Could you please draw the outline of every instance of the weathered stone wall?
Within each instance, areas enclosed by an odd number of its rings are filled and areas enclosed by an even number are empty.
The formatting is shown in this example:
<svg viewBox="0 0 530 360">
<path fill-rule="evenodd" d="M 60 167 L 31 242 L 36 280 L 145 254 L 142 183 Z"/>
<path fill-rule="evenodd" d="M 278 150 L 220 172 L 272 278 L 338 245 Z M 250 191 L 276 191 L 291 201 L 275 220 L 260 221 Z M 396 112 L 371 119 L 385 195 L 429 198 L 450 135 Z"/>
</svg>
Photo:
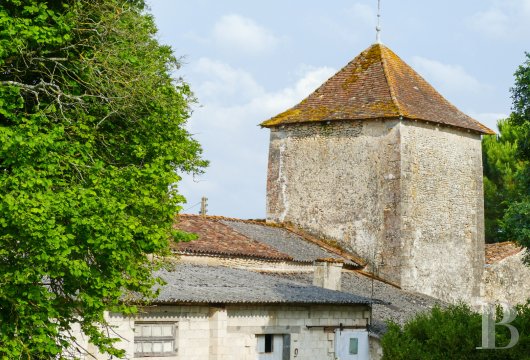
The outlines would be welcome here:
<svg viewBox="0 0 530 360">
<path fill-rule="evenodd" d="M 530 268 L 522 262 L 526 252 L 522 251 L 514 255 L 505 258 L 492 264 L 486 265 L 484 272 L 483 287 L 483 299 L 485 303 L 506 303 L 511 305 L 524 304 L 530 297 Z"/>
<path fill-rule="evenodd" d="M 271 129 L 267 191 L 267 220 L 274 222 L 291 222 L 316 235 L 340 241 L 342 246 L 368 260 L 375 258 L 376 262 L 387 264 L 383 275 L 399 284 L 399 273 L 392 268 L 401 264 L 399 251 L 394 250 L 400 248 L 399 223 L 399 120 L 362 122 L 354 121 L 295 125 Z"/>
<path fill-rule="evenodd" d="M 341 291 L 341 275 L 343 264 L 341 263 L 332 263 L 321 261 L 316 261 L 314 267 L 313 285 L 324 288 L 332 290 Z"/>
<path fill-rule="evenodd" d="M 135 321 L 162 323 L 170 322 L 177 324 L 176 345 L 178 349 L 178 355 L 166 357 L 148 357 L 153 360 L 165 360 L 188 359 L 192 360 L 205 359 L 210 359 L 211 334 L 213 330 L 210 323 L 212 318 L 211 308 L 207 306 L 162 306 L 142 309 L 136 318 L 127 316 L 117 313 L 108 313 L 104 316 L 109 325 L 108 332 L 109 336 L 120 340 L 115 346 L 126 351 L 125 359 L 135 359 L 134 354 L 134 327 Z M 80 332 L 74 333 L 78 340 L 76 346 L 79 352 L 76 357 L 83 360 L 109 360 L 113 357 L 99 353 L 97 347 L 89 343 L 87 337 Z"/>
<path fill-rule="evenodd" d="M 336 240 L 344 247 L 376 265 L 378 275 L 409 290 L 426 294 L 450 302 L 462 300 L 472 303 L 478 302 L 484 260 L 482 167 L 480 135 L 463 130 L 404 120 L 387 121 L 340 122 L 294 125 L 271 129 L 267 191 L 267 220 L 274 222 L 291 222 L 316 235 Z"/>
<path fill-rule="evenodd" d="M 404 121 L 401 126 L 401 232 L 403 247 L 403 266 L 401 286 L 405 289 L 420 292 L 450 302 L 462 300 L 472 303 L 476 302 L 480 294 L 480 285 L 484 263 L 483 201 L 481 143 L 479 135 L 456 129 L 417 122 Z"/>
</svg>

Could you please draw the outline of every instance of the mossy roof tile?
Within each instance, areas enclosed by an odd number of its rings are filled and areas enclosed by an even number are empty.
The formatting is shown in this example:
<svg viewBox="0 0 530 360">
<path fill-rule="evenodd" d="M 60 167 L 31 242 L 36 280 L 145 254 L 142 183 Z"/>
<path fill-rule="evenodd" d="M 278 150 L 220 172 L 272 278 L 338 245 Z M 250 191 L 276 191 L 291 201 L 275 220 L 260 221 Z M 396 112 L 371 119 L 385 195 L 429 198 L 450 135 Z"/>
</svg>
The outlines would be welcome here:
<svg viewBox="0 0 530 360">
<path fill-rule="evenodd" d="M 387 47 L 381 44 L 374 44 L 359 55 L 296 106 L 262 123 L 263 128 L 290 124 L 339 120 L 365 120 L 403 117 L 407 119 L 427 121 L 470 130 L 485 134 L 493 134 L 493 131 L 460 111 L 442 96 L 416 72 Z"/>
</svg>

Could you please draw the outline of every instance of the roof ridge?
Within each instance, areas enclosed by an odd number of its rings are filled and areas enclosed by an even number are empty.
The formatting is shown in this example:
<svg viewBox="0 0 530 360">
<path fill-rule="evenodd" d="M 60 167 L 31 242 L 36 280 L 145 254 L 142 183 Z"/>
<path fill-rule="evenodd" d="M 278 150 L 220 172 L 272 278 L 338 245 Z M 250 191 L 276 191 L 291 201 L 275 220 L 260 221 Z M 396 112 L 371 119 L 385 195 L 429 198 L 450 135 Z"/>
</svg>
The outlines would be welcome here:
<svg viewBox="0 0 530 360">
<path fill-rule="evenodd" d="M 178 213 L 177 217 L 181 216 L 186 217 L 201 217 L 212 220 L 219 221 L 225 220 L 226 221 L 231 221 L 247 223 L 254 224 L 265 225 L 273 227 L 275 226 L 273 224 L 269 224 L 263 219 L 245 219 L 230 217 L 219 215 L 210 215 L 194 214 Z"/>
<path fill-rule="evenodd" d="M 383 69 L 384 77 L 386 81 L 390 94 L 393 103 L 396 108 L 399 118 L 403 117 L 403 112 L 395 94 L 395 89 L 394 91 L 393 85 L 390 80 L 390 74 L 388 68 L 386 56 L 386 53 L 383 51 L 387 49 L 386 48 L 383 44 L 377 43 L 379 44 L 375 44 L 380 47 L 381 61 Z"/>
</svg>

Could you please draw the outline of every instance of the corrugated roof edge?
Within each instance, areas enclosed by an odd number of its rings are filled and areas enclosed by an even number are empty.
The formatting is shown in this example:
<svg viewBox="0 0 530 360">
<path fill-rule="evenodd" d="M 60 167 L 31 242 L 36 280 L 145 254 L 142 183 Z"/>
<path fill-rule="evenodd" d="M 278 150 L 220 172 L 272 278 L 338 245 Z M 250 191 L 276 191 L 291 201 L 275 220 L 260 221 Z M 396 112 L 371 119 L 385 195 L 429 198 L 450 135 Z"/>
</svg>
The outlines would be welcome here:
<svg viewBox="0 0 530 360">
<path fill-rule="evenodd" d="M 174 305 L 207 305 L 216 304 L 220 305 L 227 304 L 251 304 L 255 305 L 278 304 L 303 305 L 370 305 L 374 304 L 383 305 L 389 305 L 390 303 L 382 300 L 376 299 L 368 299 L 368 297 L 366 302 L 360 302 L 359 300 L 351 301 L 305 301 L 301 302 L 293 301 L 268 301 L 270 302 L 262 301 L 235 301 L 213 302 L 204 302 L 182 301 L 177 299 L 173 300 L 172 299 L 164 300 L 156 300 L 149 302 L 145 302 L 145 306 L 154 305 L 165 305 L 169 304 Z"/>
<path fill-rule="evenodd" d="M 308 261 L 304 261 L 296 260 L 289 256 L 284 257 L 264 256 L 255 256 L 241 253 L 233 252 L 228 252 L 218 251 L 212 252 L 204 250 L 193 250 L 189 249 L 181 250 L 176 250 L 172 249 L 171 252 L 175 254 L 184 255 L 196 255 L 216 257 L 229 257 L 236 256 L 240 258 L 251 259 L 259 259 L 276 261 L 280 261 L 282 262 L 287 261 L 301 263 L 311 263 Z"/>
</svg>

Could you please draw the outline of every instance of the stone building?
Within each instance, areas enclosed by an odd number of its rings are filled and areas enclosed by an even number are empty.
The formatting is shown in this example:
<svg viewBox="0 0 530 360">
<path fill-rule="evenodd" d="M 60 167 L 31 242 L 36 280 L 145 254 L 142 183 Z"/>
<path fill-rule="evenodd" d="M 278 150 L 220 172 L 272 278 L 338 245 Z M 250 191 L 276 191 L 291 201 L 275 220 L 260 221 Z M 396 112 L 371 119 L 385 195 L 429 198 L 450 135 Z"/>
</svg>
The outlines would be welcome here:
<svg viewBox="0 0 530 360">
<path fill-rule="evenodd" d="M 158 297 L 149 303 L 143 303 L 137 316 L 127 316 L 117 313 L 109 313 L 106 319 L 120 341 L 117 346 L 125 350 L 127 359 L 241 360 L 302 359 L 378 360 L 382 354 L 378 339 L 384 333 L 386 319 L 402 323 L 419 313 L 431 309 L 438 301 L 428 296 L 402 290 L 364 271 L 364 266 L 356 262 L 350 254 L 287 224 L 273 226 L 262 221 L 234 219 L 210 216 L 180 215 L 176 223 L 177 228 L 198 234 L 198 239 L 187 243 L 172 244 L 171 265 L 157 274 L 166 281 Z M 79 334 L 77 356 L 83 359 L 109 359 L 100 353 Z"/>
<path fill-rule="evenodd" d="M 504 243 L 486 244 L 486 263 L 483 276 L 482 289 L 482 301 L 487 304 L 496 303 L 511 304 L 525 304 L 530 298 L 530 267 L 524 263 L 525 258 L 529 255 L 524 249 L 512 242 L 502 242 Z"/>
<path fill-rule="evenodd" d="M 179 229 L 197 234 L 199 239 L 190 242 L 173 244 L 172 251 L 181 263 L 205 266 L 221 266 L 258 272 L 275 276 L 279 279 L 293 280 L 302 284 L 317 286 L 384 301 L 372 305 L 370 332 L 372 336 L 379 337 L 385 330 L 385 322 L 391 320 L 402 324 L 419 313 L 430 309 L 440 301 L 424 294 L 405 291 L 367 271 L 366 266 L 350 254 L 330 243 L 324 241 L 288 224 L 272 224 L 262 221 L 237 219 L 214 216 L 180 215 L 176 224 Z"/>
<path fill-rule="evenodd" d="M 124 317 L 120 314 L 110 314 L 108 319 L 122 339 L 119 346 L 127 351 L 126 359 L 135 359 L 238 360 L 328 359 L 333 360 L 340 347 L 349 349 L 350 342 L 355 344 L 354 356 L 339 356 L 343 360 L 369 359 L 368 331 L 371 299 L 343 292 L 334 291 L 311 285 L 305 285 L 251 271 L 226 267 L 180 264 L 172 271 L 163 271 L 158 275 L 168 283 L 162 289 L 157 299 L 142 309 L 137 317 Z"/>
<path fill-rule="evenodd" d="M 261 124 L 271 130 L 267 191 L 267 221 L 260 221 L 208 216 L 179 215 L 175 227 L 197 234 L 199 239 L 172 245 L 174 268 L 158 273 L 166 282 L 156 300 L 142 306 L 139 315 L 131 317 L 110 313 L 107 317 L 129 359 L 239 360 L 306 359 L 377 360 L 382 355 L 377 338 L 385 332 L 385 320 L 402 323 L 435 305 L 462 300 L 475 305 L 486 302 L 522 303 L 530 296 L 530 270 L 521 263 L 526 253 L 512 243 L 484 245 L 481 135 L 494 132 L 457 110 L 387 47 L 377 43 L 362 53 L 298 105 Z M 105 359 L 79 337 L 86 358 Z"/>
<path fill-rule="evenodd" d="M 450 302 L 462 300 L 472 303 L 479 301 L 484 264 L 484 245 L 481 135 L 494 133 L 490 129 L 462 113 L 445 99 L 419 75 L 386 46 L 375 44 L 363 52 L 299 104 L 261 124 L 270 130 L 270 139 L 267 193 L 267 221 L 274 223 L 291 223 L 316 236 L 338 242 L 345 249 L 368 261 L 373 271 L 401 288 L 426 294 Z"/>
</svg>

